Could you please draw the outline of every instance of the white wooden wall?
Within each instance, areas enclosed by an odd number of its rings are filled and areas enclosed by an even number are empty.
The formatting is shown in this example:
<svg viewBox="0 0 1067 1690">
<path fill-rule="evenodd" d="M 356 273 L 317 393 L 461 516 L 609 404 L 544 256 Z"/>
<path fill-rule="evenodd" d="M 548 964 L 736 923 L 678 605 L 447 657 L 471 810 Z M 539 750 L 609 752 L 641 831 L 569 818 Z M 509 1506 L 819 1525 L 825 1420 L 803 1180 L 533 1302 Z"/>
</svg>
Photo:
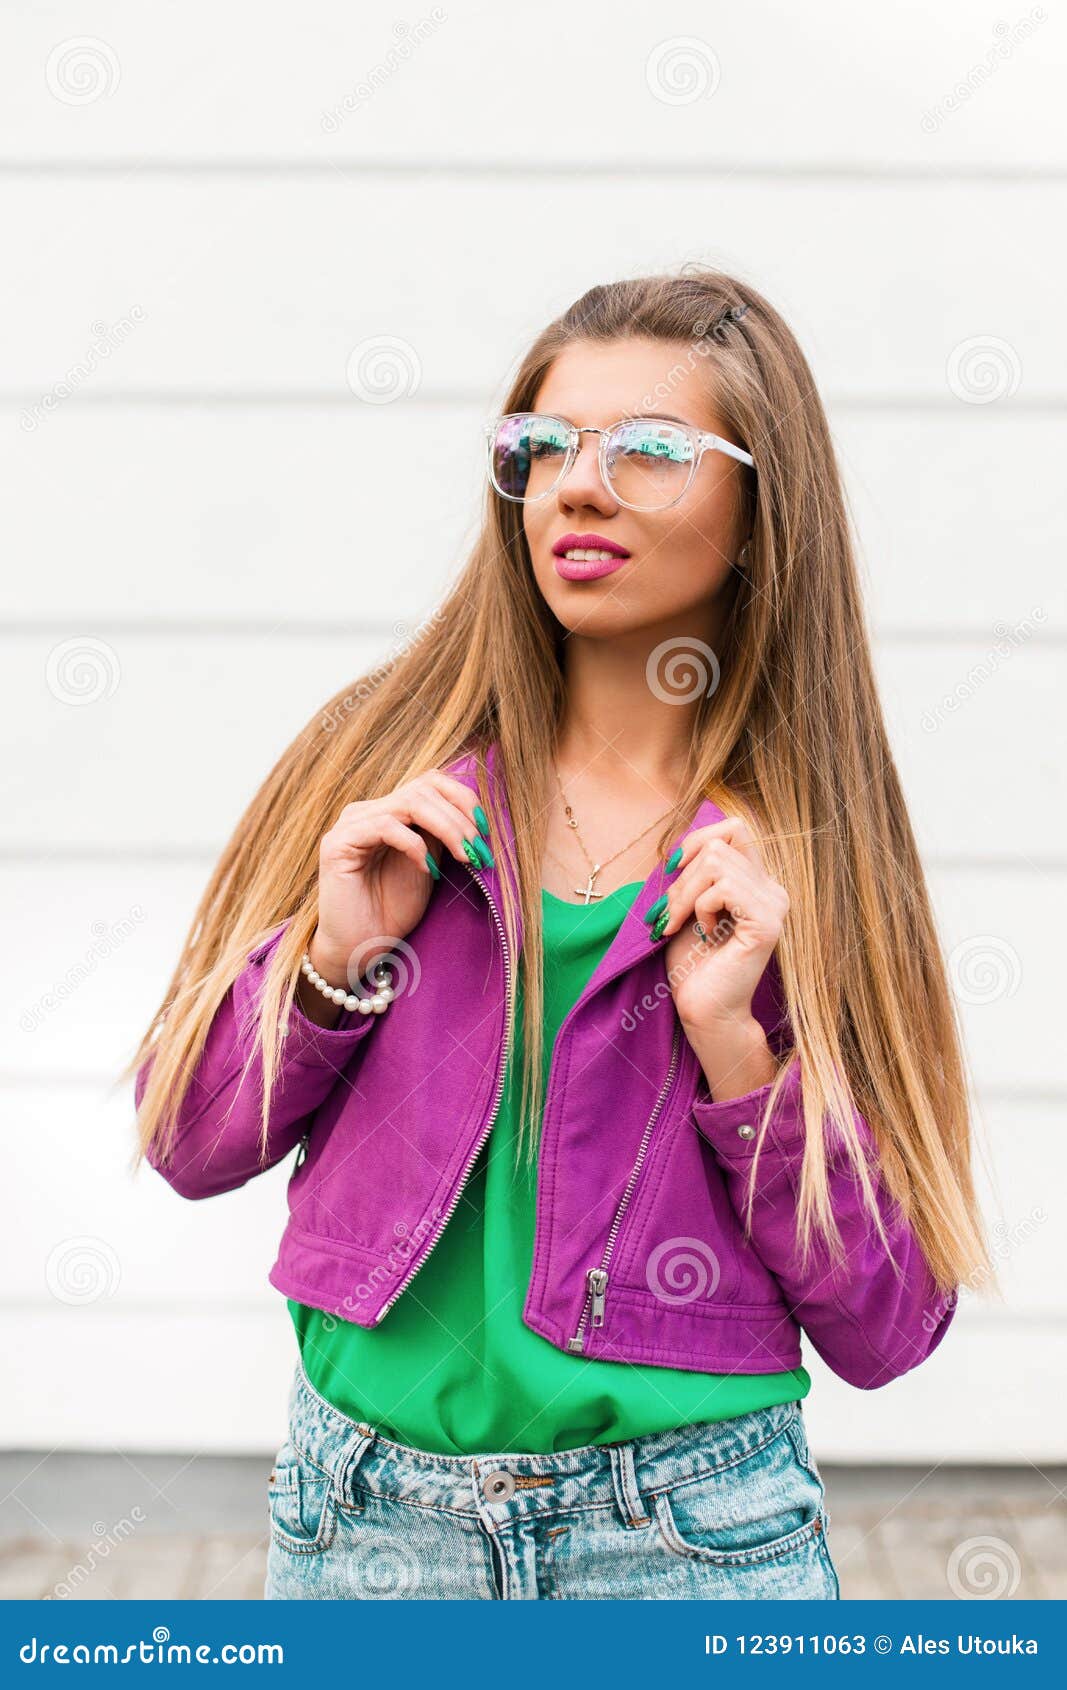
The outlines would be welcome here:
<svg viewBox="0 0 1067 1690">
<path fill-rule="evenodd" d="M 131 1180 L 132 1095 L 111 1082 L 156 1002 L 211 860 L 273 759 L 318 703 L 380 656 L 428 611 L 459 560 L 477 508 L 479 427 L 531 332 L 591 282 L 700 257 L 738 269 L 769 294 L 799 331 L 829 406 L 860 530 L 885 704 L 960 994 L 976 1085 L 983 1190 L 1008 1293 L 1002 1305 L 965 1297 L 952 1336 L 925 1368 L 864 1400 L 818 1365 L 807 1412 L 821 1456 L 864 1460 L 1062 1460 L 1067 1312 L 1062 1238 L 1067 1209 L 1057 915 L 1066 883 L 1061 715 L 1064 634 L 1065 138 L 1061 117 L 1066 34 L 1062 6 L 990 13 L 961 1 L 859 9 L 840 0 L 580 7 L 547 0 L 529 14 L 466 0 L 398 13 L 381 5 L 17 0 L 0 23 L 0 221 L 6 234 L 0 345 L 4 628 L 0 681 L 9 794 L 0 823 L 8 966 L 1 972 L 6 1190 L 0 1299 L 9 1384 L 0 1398 L 0 1440 L 17 1446 L 253 1450 L 279 1442 L 294 1348 L 283 1300 L 265 1284 L 284 1210 L 284 1171 L 202 1206 L 181 1202 L 150 1169 Z M 397 397 L 352 392 L 352 352 L 387 336 Z M 425 497 L 411 499 L 399 443 L 424 467 Z"/>
</svg>

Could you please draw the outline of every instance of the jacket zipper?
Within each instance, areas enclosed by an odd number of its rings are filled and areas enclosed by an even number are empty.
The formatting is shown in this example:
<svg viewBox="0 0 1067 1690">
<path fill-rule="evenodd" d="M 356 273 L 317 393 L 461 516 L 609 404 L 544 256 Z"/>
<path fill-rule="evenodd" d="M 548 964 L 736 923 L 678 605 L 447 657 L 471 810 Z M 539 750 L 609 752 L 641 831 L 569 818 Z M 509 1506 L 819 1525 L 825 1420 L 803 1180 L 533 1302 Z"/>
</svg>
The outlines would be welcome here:
<svg viewBox="0 0 1067 1690">
<path fill-rule="evenodd" d="M 603 1255 L 598 1266 L 588 1270 L 586 1276 L 587 1292 L 576 1331 L 566 1344 L 567 1351 L 574 1353 L 583 1353 L 587 1326 L 597 1328 L 603 1325 L 609 1266 L 614 1251 L 622 1221 L 630 1202 L 650 1145 L 651 1136 L 673 1082 L 678 1063 L 680 1025 L 676 1022 L 674 1029 L 671 1055 L 668 1072 L 642 1135 L 636 1159 L 611 1224 Z"/>
<path fill-rule="evenodd" d="M 405 1278 L 382 1308 L 372 1325 L 379 1324 L 406 1289 L 432 1253 L 457 1207 L 475 1162 L 493 1127 L 503 1095 L 507 1065 L 507 1040 L 505 1040 L 493 1103 L 488 1120 L 467 1163 L 443 1221 L 429 1246 L 410 1274 Z M 471 869 L 470 874 L 482 890 L 487 900 L 500 937 L 505 971 L 505 1016 L 508 1012 L 512 983 L 511 963 L 505 928 L 495 901 L 481 877 Z"/>
</svg>

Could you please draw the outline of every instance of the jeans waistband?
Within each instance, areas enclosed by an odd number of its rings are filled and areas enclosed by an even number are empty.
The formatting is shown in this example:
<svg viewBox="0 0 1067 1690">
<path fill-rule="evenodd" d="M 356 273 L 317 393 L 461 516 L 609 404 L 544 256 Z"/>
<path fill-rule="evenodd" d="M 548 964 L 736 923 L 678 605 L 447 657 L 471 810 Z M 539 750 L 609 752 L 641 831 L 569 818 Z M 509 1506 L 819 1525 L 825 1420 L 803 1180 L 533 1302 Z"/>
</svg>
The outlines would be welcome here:
<svg viewBox="0 0 1067 1690">
<path fill-rule="evenodd" d="M 552 1453 L 491 1452 L 450 1456 L 416 1449 L 384 1437 L 373 1425 L 352 1420 L 316 1393 L 298 1359 L 289 1398 L 289 1438 L 300 1457 L 331 1479 L 335 1500 L 342 1508 L 358 1510 L 367 1494 L 465 1514 L 540 1513 L 566 1506 L 593 1507 L 615 1503 L 630 1524 L 644 1524 L 643 1504 L 654 1495 L 699 1476 L 728 1469 L 757 1452 L 792 1425 L 803 1427 L 802 1402 L 798 1399 L 719 1421 L 694 1423 L 680 1429 L 644 1435 L 625 1442 L 593 1445 Z"/>
</svg>

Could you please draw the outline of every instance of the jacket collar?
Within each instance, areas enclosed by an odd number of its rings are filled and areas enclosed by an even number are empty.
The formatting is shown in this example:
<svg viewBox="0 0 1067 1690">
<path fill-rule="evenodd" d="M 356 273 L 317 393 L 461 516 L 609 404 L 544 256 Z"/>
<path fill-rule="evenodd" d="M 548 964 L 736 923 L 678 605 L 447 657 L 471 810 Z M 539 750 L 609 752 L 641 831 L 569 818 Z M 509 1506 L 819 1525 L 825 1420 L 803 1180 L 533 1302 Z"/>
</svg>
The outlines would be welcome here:
<svg viewBox="0 0 1067 1690">
<path fill-rule="evenodd" d="M 619 973 L 643 957 L 663 948 L 667 939 L 651 942 L 644 914 L 669 884 L 662 860 L 653 869 L 623 919 L 619 929 L 585 989 L 592 990 L 605 977 Z M 506 850 L 494 851 L 497 867 L 479 869 L 478 874 L 499 906 L 501 895 L 502 859 L 517 897 L 517 885 L 512 868 L 514 836 L 504 783 L 499 777 L 499 760 L 495 743 L 488 746 L 486 762 L 495 808 L 502 817 Z M 711 799 L 704 799 L 697 808 L 689 825 L 680 832 L 671 849 L 694 831 L 723 819 L 724 813 Z M 477 763 L 474 754 L 468 754 L 446 765 L 446 771 L 473 791 L 477 791 Z M 249 961 L 261 962 L 274 947 L 287 924 L 287 920 L 275 926 L 268 936 L 247 953 Z M 519 921 L 519 941 L 522 945 L 521 915 Z"/>
</svg>

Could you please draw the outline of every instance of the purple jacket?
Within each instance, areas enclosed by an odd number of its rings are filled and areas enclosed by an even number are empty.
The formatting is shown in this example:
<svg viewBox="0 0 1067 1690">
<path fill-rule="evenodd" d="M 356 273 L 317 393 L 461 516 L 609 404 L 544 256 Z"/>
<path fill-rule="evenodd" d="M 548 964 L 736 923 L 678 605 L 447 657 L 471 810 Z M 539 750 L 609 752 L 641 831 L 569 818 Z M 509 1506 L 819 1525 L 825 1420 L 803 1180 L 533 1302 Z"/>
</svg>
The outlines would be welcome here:
<svg viewBox="0 0 1067 1690">
<path fill-rule="evenodd" d="M 719 1373 L 770 1373 L 801 1365 L 800 1329 L 835 1373 L 862 1389 L 879 1387 L 919 1364 L 940 1342 L 953 1318 L 956 1296 L 939 1292 L 916 1241 L 883 1184 L 878 1197 L 899 1273 L 869 1225 L 845 1154 L 830 1152 L 830 1194 L 846 1251 L 845 1265 L 831 1272 L 821 1247 L 803 1273 L 794 1260 L 796 1197 L 803 1152 L 799 1075 L 795 1063 L 760 1155 L 750 1243 L 740 1225 L 760 1108 L 770 1088 L 715 1104 L 673 1007 L 662 955 L 667 940 L 651 943 L 643 914 L 668 883 L 659 864 L 646 882 L 586 987 L 560 1028 L 552 1058 L 539 1153 L 536 1238 L 523 1320 L 555 1347 L 590 1357 Z M 147 1157 L 181 1195 L 201 1199 L 236 1187 L 301 1146 L 288 1188 L 290 1216 L 269 1281 L 288 1297 L 370 1328 L 382 1321 L 426 1260 L 455 1208 L 476 1156 L 490 1132 L 503 1090 L 505 1009 L 514 974 L 501 919 L 499 878 L 511 840 L 492 840 L 497 868 L 473 870 L 446 855 L 423 918 L 398 949 L 411 975 L 384 1016 L 343 1012 L 337 1029 L 321 1030 L 292 1005 L 265 1162 L 259 1158 L 259 1070 L 241 1082 L 256 991 L 285 925 L 253 951 L 217 1014 L 182 1108 L 176 1145 L 166 1166 L 154 1150 Z M 777 1055 L 790 1045 L 777 965 L 772 957 L 752 1005 Z M 694 829 L 723 818 L 707 800 L 691 820 Z M 473 760 L 460 759 L 449 771 L 474 788 Z M 859 1115 L 856 1124 L 874 1156 L 873 1134 Z M 136 1078 L 140 1105 L 150 1057 Z"/>
</svg>

